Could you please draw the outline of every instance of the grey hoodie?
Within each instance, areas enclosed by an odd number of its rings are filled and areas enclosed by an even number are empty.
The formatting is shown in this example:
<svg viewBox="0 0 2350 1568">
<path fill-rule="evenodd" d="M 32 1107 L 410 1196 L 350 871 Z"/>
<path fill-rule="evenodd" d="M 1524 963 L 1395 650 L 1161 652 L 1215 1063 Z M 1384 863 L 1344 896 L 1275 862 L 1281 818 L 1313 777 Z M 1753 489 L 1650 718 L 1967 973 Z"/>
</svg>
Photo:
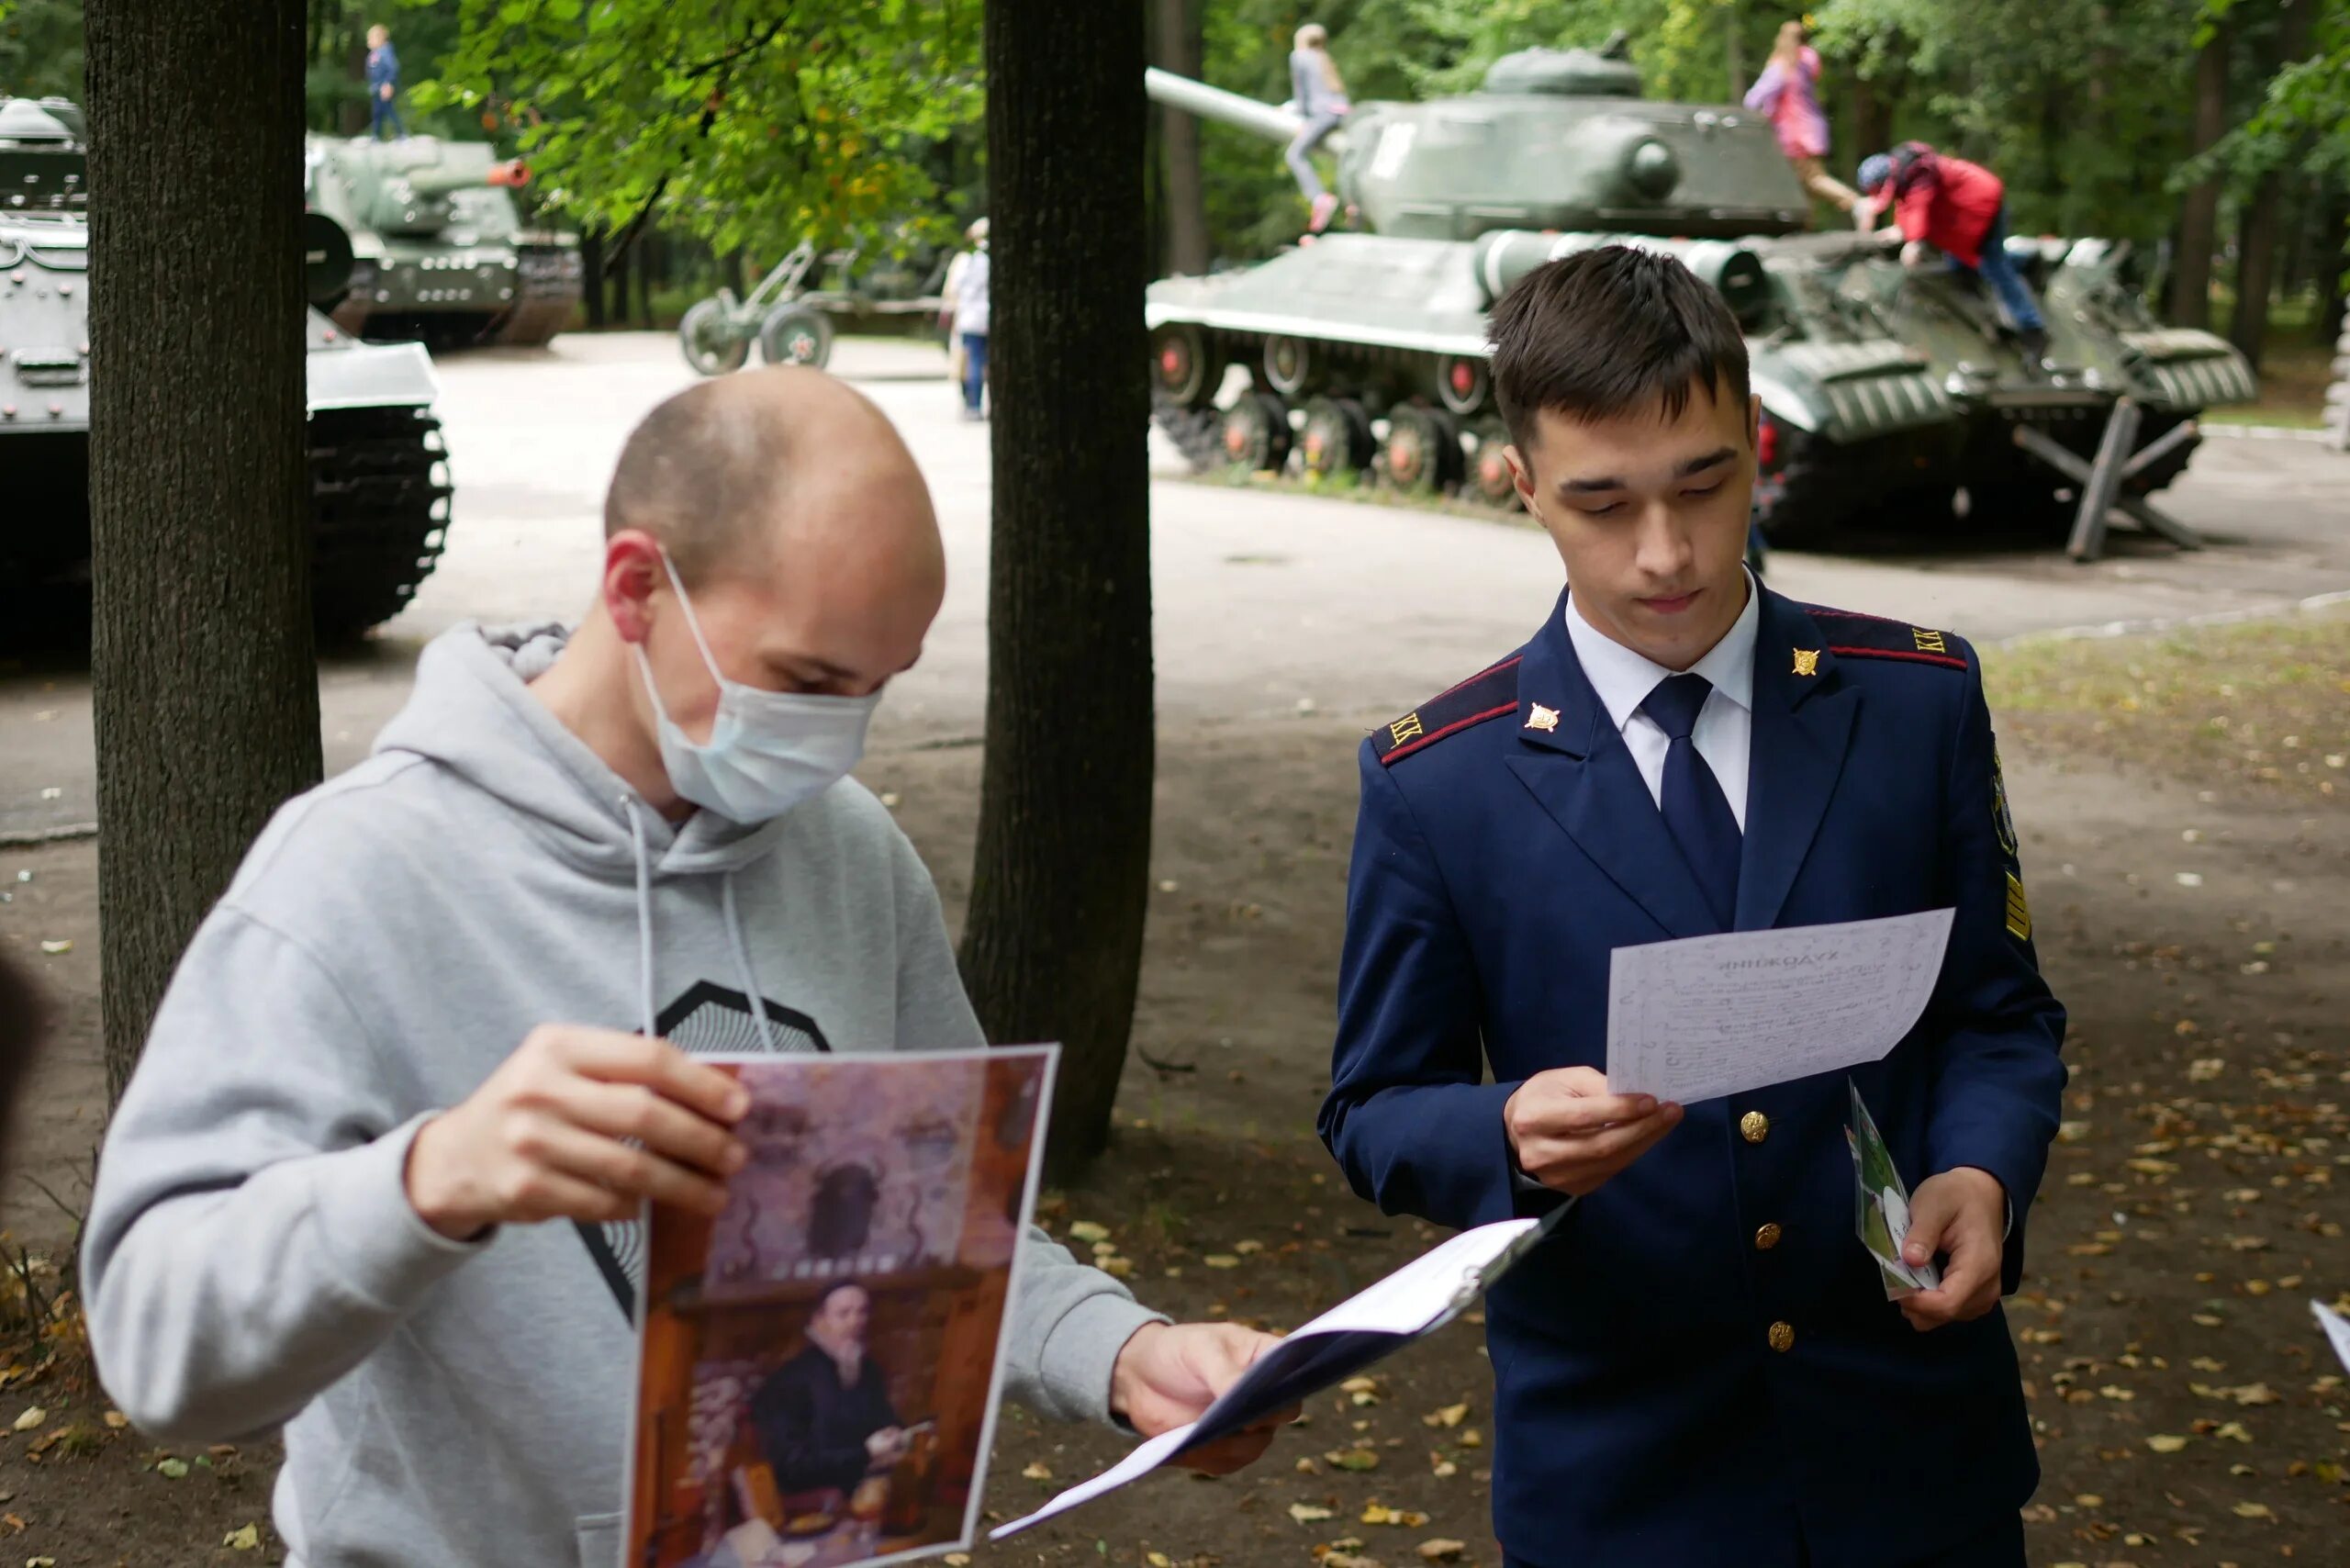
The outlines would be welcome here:
<svg viewBox="0 0 2350 1568">
<path fill-rule="evenodd" d="M 183 958 L 108 1134 L 88 1228 L 82 1280 L 103 1383 L 138 1427 L 166 1441 L 248 1441 L 283 1427 L 287 1452 L 273 1509 L 294 1565 L 616 1564 L 636 1338 L 624 1307 L 641 1256 L 632 1226 L 511 1226 L 474 1245 L 450 1242 L 421 1223 L 404 1194 L 404 1158 L 420 1122 L 470 1094 L 538 1024 L 655 1029 L 688 1050 L 968 1048 L 983 1039 L 960 986 L 934 886 L 888 812 L 854 780 L 839 783 L 775 823 L 747 827 L 703 812 L 673 827 L 524 689 L 563 645 L 559 627 L 496 634 L 464 625 L 426 648 L 412 697 L 364 763 L 281 809 Z M 1110 1369 L 1127 1337 L 1157 1315 L 1035 1233 L 1013 1311 L 1006 1386 L 1013 1397 L 1061 1418 L 1105 1419 Z M 744 1002 L 764 1000 L 765 1031 Z"/>
</svg>

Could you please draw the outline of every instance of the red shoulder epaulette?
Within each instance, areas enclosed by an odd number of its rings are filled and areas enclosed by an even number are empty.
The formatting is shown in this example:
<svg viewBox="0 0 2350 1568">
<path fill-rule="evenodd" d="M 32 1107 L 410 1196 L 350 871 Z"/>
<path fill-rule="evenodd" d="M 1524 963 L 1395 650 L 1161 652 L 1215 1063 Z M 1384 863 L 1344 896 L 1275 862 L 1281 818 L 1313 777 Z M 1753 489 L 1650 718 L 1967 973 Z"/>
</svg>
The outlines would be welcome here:
<svg viewBox="0 0 2350 1568">
<path fill-rule="evenodd" d="M 1907 622 L 1825 607 L 1806 605 L 1799 607 L 1818 623 L 1829 641 L 1829 651 L 1839 656 L 1889 659 L 1929 664 L 1962 670 L 1968 665 L 1955 636 L 1942 631 L 1917 627 Z"/>
<path fill-rule="evenodd" d="M 1516 711 L 1518 657 L 1513 657 L 1482 672 L 1432 698 L 1397 720 L 1372 731 L 1371 738 L 1374 752 L 1383 765 L 1391 765 L 1446 737 L 1481 722 Z"/>
</svg>

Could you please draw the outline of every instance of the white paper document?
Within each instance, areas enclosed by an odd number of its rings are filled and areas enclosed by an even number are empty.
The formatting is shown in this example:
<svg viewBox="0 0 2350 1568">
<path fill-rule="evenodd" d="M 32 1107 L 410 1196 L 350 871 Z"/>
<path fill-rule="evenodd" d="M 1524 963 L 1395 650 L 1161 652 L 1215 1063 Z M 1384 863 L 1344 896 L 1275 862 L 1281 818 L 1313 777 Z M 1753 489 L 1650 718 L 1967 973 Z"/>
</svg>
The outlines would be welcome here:
<svg viewBox="0 0 2350 1568">
<path fill-rule="evenodd" d="M 1685 1104 L 1884 1058 L 1921 1016 L 1939 976 L 1954 912 L 1948 908 L 1886 919 L 1710 935 L 1615 949 L 1611 956 L 1606 1074 L 1611 1093 L 1645 1093 Z"/>
<path fill-rule="evenodd" d="M 2350 1320 L 2323 1302 L 2312 1299 L 2311 1304 L 2313 1315 L 2323 1328 L 2337 1356 L 2346 1370 L 2350 1370 Z"/>
<path fill-rule="evenodd" d="M 1165 1432 L 1141 1444 L 1113 1468 L 1057 1495 L 1034 1513 L 991 1530 L 990 1539 L 1002 1540 L 1138 1479 L 1185 1451 L 1230 1435 L 1330 1387 L 1449 1321 L 1547 1234 L 1568 1206 L 1561 1206 L 1544 1218 L 1497 1222 L 1459 1234 L 1295 1331 L 1261 1357 L 1195 1423 Z"/>
</svg>

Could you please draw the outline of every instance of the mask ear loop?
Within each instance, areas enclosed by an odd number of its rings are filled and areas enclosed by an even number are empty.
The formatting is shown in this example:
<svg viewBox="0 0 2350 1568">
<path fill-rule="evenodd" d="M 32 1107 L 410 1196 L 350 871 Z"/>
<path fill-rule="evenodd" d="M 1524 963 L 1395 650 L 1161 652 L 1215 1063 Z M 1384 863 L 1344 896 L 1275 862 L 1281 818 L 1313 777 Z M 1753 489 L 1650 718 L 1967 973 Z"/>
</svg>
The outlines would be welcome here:
<svg viewBox="0 0 2350 1568">
<path fill-rule="evenodd" d="M 681 607 L 686 622 L 709 670 L 720 687 L 722 699 L 729 683 L 720 668 L 699 624 L 698 619 L 674 562 L 666 549 L 660 549 L 661 557 Z"/>
</svg>

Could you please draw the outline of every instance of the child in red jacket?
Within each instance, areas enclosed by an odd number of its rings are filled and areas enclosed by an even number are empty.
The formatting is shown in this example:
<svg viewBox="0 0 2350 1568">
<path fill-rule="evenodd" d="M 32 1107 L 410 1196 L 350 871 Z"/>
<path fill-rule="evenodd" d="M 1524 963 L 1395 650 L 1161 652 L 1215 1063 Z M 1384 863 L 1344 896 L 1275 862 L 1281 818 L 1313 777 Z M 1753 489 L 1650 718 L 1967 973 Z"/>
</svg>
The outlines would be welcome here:
<svg viewBox="0 0 2350 1568">
<path fill-rule="evenodd" d="M 1990 286 L 2029 351 L 2036 356 L 2044 352 L 2047 340 L 2042 317 L 2030 289 L 2007 256 L 2003 182 L 1988 169 L 1910 140 L 1889 152 L 1871 155 L 1860 166 L 1858 183 L 1862 195 L 1879 211 L 1890 205 L 1900 230 L 1909 242 L 1930 244 L 1949 257 L 1953 267 L 1979 274 Z"/>
</svg>

